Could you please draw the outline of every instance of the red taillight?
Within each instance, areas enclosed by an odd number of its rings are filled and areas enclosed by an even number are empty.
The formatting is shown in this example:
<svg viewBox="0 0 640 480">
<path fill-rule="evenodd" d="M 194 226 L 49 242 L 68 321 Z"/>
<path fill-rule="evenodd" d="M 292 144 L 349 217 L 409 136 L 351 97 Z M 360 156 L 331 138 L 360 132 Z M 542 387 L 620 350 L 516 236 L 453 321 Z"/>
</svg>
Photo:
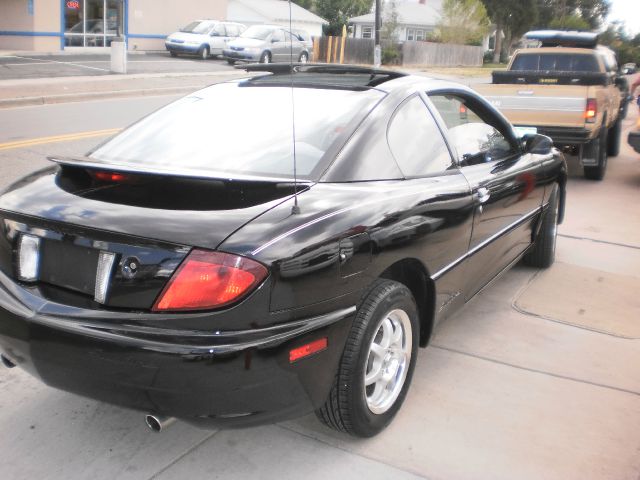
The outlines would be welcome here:
<svg viewBox="0 0 640 480">
<path fill-rule="evenodd" d="M 596 99 L 590 98 L 587 101 L 585 113 L 585 119 L 587 123 L 594 123 L 596 119 L 597 113 L 597 104 Z"/>
<path fill-rule="evenodd" d="M 153 307 L 154 311 L 198 310 L 218 308 L 237 301 L 259 284 L 267 277 L 267 269 L 259 263 L 247 258 L 225 253 L 200 250 L 193 250 L 186 258 L 174 274 Z"/>
<path fill-rule="evenodd" d="M 322 351 L 326 349 L 328 345 L 328 339 L 325 337 L 314 341 L 297 348 L 290 350 L 289 355 L 289 360 L 291 364 L 301 359 Z"/>
<path fill-rule="evenodd" d="M 97 180 L 105 182 L 120 182 L 130 179 L 127 175 L 121 173 L 104 171 L 92 171 L 90 174 Z"/>
</svg>

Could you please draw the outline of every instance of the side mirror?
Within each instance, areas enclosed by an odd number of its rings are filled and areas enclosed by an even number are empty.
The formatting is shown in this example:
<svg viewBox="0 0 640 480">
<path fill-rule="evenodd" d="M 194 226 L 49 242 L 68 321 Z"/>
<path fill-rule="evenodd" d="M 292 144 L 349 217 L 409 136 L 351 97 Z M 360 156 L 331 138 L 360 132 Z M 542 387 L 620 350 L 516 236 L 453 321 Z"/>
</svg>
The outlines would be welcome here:
<svg viewBox="0 0 640 480">
<path fill-rule="evenodd" d="M 547 155 L 551 153 L 553 148 L 553 143 L 552 139 L 546 136 L 538 134 L 525 134 L 521 140 L 523 148 L 526 153 L 541 155 Z"/>
</svg>

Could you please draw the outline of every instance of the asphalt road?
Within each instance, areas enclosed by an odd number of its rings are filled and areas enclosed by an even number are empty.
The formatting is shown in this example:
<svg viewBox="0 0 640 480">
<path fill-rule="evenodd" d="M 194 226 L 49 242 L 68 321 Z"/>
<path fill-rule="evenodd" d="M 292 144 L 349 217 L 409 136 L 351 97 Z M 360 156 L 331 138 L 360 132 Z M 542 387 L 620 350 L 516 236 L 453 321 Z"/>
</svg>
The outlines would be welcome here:
<svg viewBox="0 0 640 480">
<path fill-rule="evenodd" d="M 420 351 L 414 381 L 402 410 L 389 429 L 373 440 L 354 440 L 325 429 L 312 417 L 265 427 L 230 431 L 204 431 L 179 423 L 159 435 L 147 431 L 141 414 L 51 389 L 18 369 L 0 371 L 0 479 L 51 478 L 55 479 L 172 478 L 337 478 L 522 479 L 639 480 L 640 474 L 640 306 L 637 293 L 640 289 L 640 157 L 625 144 L 619 157 L 612 159 L 604 182 L 585 181 L 576 165 L 571 163 L 566 221 L 560 228 L 556 265 L 543 272 L 518 265 L 473 300 L 462 312 L 438 327 L 431 347 Z M 106 136 L 105 131 L 122 127 L 172 99 L 157 97 L 0 110 L 0 186 L 47 164 L 46 154 L 81 154 Z M 625 133 L 635 121 L 635 110 L 624 123 Z"/>
<path fill-rule="evenodd" d="M 71 54 L 49 55 L 26 54 L 24 55 L 0 55 L 0 80 L 65 77 L 72 76 L 97 76 L 110 74 L 110 54 Z M 204 61 L 191 56 L 180 56 L 173 59 L 168 53 L 160 52 L 158 53 L 132 54 L 128 56 L 127 70 L 129 74 L 150 73 L 197 72 L 211 72 L 229 70 L 234 69 L 226 61 L 212 58 Z"/>
</svg>

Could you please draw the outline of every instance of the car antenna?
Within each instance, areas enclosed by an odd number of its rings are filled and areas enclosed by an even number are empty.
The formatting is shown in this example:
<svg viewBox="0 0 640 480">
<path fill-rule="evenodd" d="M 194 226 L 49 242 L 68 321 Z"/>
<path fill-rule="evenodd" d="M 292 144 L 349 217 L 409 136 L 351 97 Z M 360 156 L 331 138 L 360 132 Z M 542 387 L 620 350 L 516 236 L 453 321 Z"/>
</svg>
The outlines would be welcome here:
<svg viewBox="0 0 640 480">
<path fill-rule="evenodd" d="M 295 118 L 294 90 L 293 79 L 294 70 L 293 65 L 293 43 L 292 20 L 292 4 L 291 0 L 288 0 L 289 8 L 289 31 L 288 33 L 290 41 L 290 78 L 291 94 L 292 116 L 292 127 L 293 149 L 293 162 L 294 184 L 294 204 L 291 211 L 292 214 L 300 214 L 300 208 L 298 204 L 297 171 L 296 150 Z"/>
</svg>

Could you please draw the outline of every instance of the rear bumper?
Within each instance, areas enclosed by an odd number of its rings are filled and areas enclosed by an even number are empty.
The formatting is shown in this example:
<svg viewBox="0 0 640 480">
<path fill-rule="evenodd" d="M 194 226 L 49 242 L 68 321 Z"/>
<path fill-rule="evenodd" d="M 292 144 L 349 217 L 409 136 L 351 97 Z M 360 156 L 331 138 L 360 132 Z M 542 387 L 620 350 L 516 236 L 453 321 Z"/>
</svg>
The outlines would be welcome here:
<svg viewBox="0 0 640 480">
<path fill-rule="evenodd" d="M 245 331 L 203 333 L 166 331 L 136 325 L 135 314 L 129 314 L 129 322 L 108 325 L 91 318 L 63 318 L 43 313 L 43 303 L 30 305 L 29 292 L 0 278 L 0 352 L 7 358 L 50 386 L 98 400 L 152 413 L 177 417 L 190 423 L 206 426 L 247 426 L 273 422 L 303 415 L 322 405 L 333 383 L 355 306 L 274 327 Z M 328 349 L 290 365 L 289 350 L 321 337 L 328 337 Z"/>
<path fill-rule="evenodd" d="M 640 153 L 640 131 L 633 131 L 635 132 L 630 132 L 628 136 L 628 143 L 633 147 L 636 152 Z"/>
<path fill-rule="evenodd" d="M 595 131 L 584 128 L 564 127 L 549 127 L 543 126 L 541 127 L 537 127 L 538 133 L 552 138 L 553 142 L 556 147 L 579 145 L 587 143 L 593 139 L 595 135 Z"/>
</svg>

